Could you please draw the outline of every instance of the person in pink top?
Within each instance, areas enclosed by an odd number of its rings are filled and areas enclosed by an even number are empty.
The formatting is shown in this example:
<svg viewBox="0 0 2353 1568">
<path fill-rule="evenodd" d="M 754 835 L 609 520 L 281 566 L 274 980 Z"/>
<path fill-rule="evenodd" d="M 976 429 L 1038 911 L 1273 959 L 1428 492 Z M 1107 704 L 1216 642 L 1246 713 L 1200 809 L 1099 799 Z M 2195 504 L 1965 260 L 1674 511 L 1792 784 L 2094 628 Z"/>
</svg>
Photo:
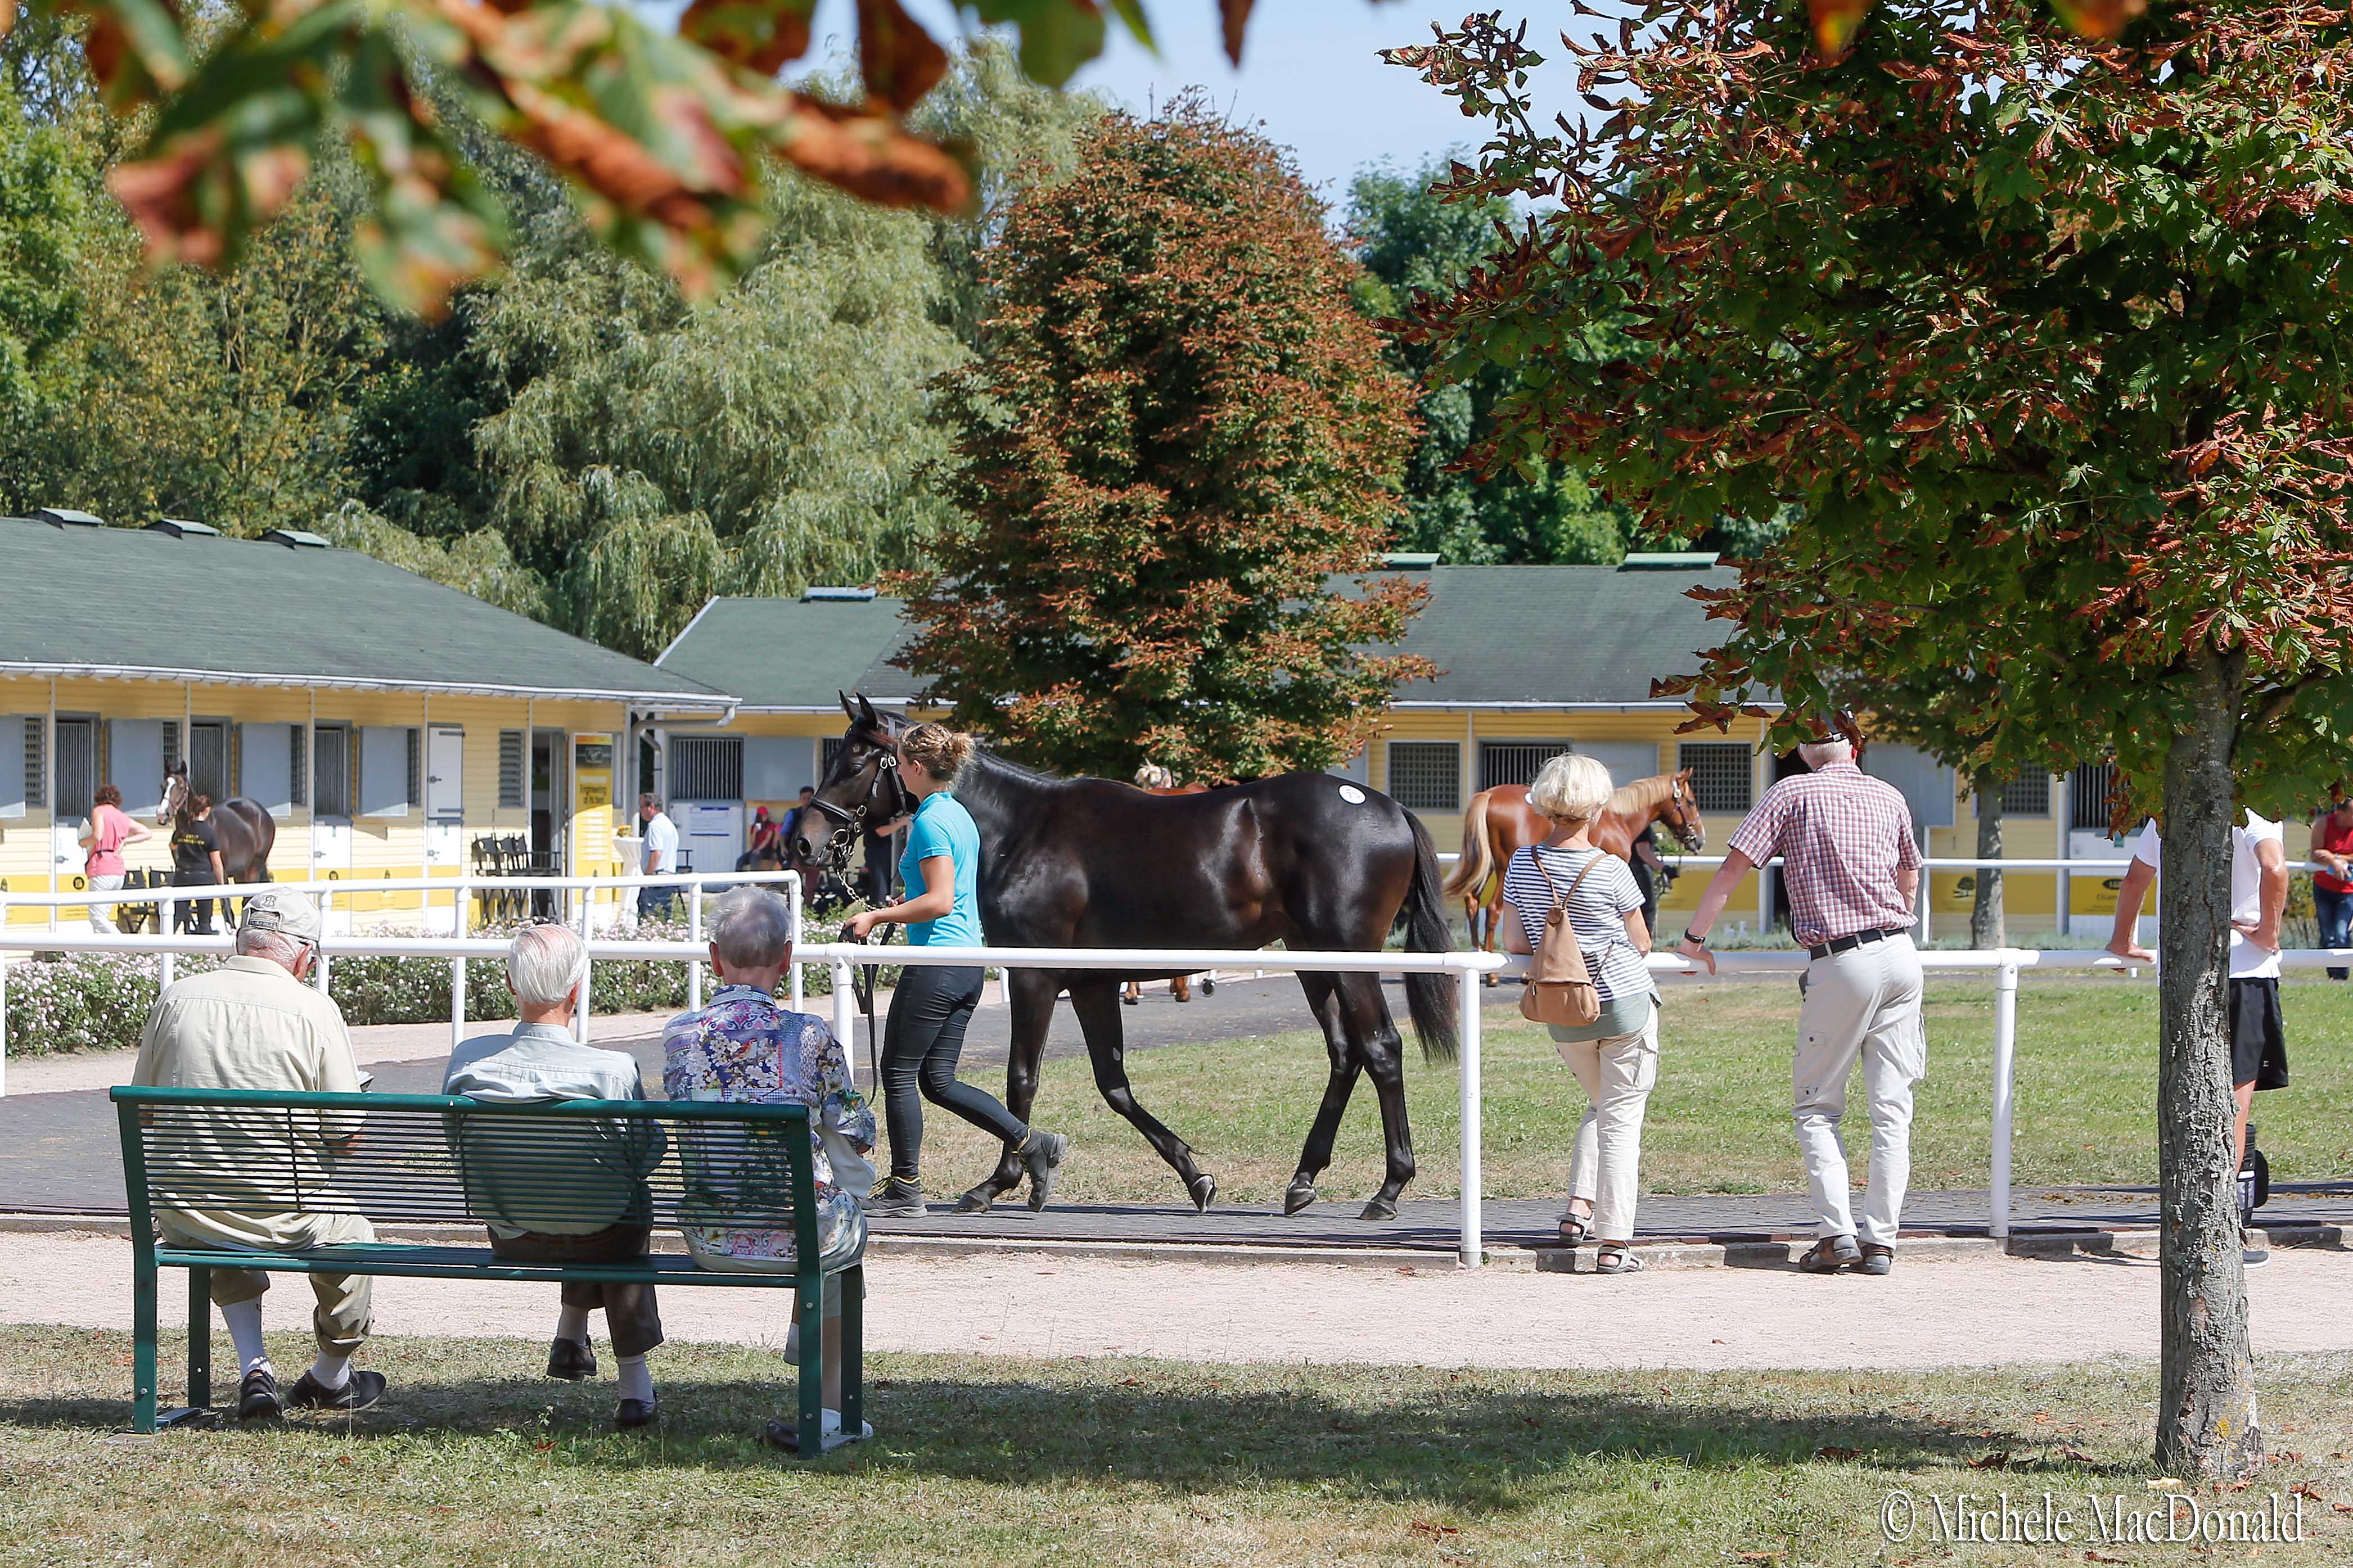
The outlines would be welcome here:
<svg viewBox="0 0 2353 1568">
<path fill-rule="evenodd" d="M 121 850 L 153 837 L 152 831 L 121 811 L 121 797 L 118 787 L 109 784 L 96 790 L 92 810 L 78 840 L 88 851 L 84 872 L 90 890 L 119 890 L 123 884 L 126 868 Z M 111 918 L 115 906 L 106 904 L 90 905 L 90 922 L 94 932 L 111 933 L 117 929 Z"/>
</svg>

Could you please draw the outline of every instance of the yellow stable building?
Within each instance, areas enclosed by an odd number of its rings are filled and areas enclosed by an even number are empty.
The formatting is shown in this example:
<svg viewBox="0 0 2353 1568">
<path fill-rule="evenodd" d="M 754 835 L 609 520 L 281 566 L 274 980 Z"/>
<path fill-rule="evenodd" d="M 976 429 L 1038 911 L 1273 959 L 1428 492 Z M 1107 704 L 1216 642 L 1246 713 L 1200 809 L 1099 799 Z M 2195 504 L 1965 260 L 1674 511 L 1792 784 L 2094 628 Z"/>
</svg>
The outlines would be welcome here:
<svg viewBox="0 0 2353 1568">
<path fill-rule="evenodd" d="M 80 923 L 86 911 L 14 902 L 21 895 L 87 890 L 79 836 L 98 787 L 114 784 L 133 818 L 154 826 L 166 770 L 185 759 L 194 787 L 219 800 L 244 795 L 266 808 L 278 826 L 269 869 L 273 881 L 373 881 L 458 876 L 478 864 L 477 847 L 499 839 L 569 875 L 618 874 L 629 784 L 621 769 L 637 727 L 727 713 L 726 696 L 300 531 L 236 542 L 188 522 L 130 530 L 58 511 L 0 524 L 0 880 L 10 925 Z M 407 891 L 337 898 L 335 920 L 448 928 L 452 900 Z M 166 832 L 124 851 L 132 869 L 169 868 Z"/>
</svg>

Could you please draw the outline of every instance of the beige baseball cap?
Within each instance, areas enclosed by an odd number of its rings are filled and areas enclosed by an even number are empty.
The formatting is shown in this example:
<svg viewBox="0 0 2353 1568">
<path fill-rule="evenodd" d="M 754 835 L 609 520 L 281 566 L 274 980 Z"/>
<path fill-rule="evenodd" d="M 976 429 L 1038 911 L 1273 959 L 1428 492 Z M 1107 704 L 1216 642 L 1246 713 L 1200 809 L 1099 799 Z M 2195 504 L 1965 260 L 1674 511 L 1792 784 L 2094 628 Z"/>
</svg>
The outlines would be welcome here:
<svg viewBox="0 0 2353 1568">
<path fill-rule="evenodd" d="M 319 910 L 309 896 L 293 890 L 265 888 L 246 898 L 239 921 L 240 930 L 274 931 L 318 945 L 322 932 Z"/>
</svg>

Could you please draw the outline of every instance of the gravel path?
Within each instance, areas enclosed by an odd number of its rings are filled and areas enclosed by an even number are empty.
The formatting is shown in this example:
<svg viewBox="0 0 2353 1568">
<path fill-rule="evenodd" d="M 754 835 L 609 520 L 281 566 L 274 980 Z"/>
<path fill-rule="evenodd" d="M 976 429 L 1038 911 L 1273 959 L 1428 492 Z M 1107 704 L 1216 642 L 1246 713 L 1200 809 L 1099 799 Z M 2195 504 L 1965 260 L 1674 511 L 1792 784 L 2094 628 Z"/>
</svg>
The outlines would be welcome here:
<svg viewBox="0 0 2353 1568">
<path fill-rule="evenodd" d="M 1227 1266 L 1012 1253 L 987 1258 L 877 1258 L 870 1263 L 870 1344 L 880 1350 L 1050 1357 L 1129 1355 L 1194 1361 L 1554 1368 L 1896 1368 L 2072 1363 L 2096 1357 L 2156 1355 L 2158 1272 L 2154 1263 L 2126 1258 L 2052 1260 L 1983 1257 L 1906 1263 L 1886 1279 L 1804 1277 L 1788 1269 L 1721 1268 L 1661 1271 L 1626 1278 L 1432 1268 L 1387 1270 L 1317 1264 Z M 12 1266 L 0 1276 L 0 1321 L 130 1327 L 130 1247 L 114 1237 L 21 1235 L 7 1237 Z M 2353 1352 L 2353 1315 L 2343 1310 L 2353 1267 L 2344 1252 L 2285 1249 L 2249 1278 L 2258 1352 Z M 379 1279 L 375 1289 L 380 1332 L 542 1339 L 554 1326 L 553 1289 L 437 1280 Z M 671 1288 L 661 1298 L 665 1325 L 673 1340 L 781 1345 L 786 1320 L 767 1292 Z M 289 1278 L 268 1299 L 271 1328 L 296 1331 L 308 1320 L 309 1291 Z M 164 1322 L 181 1322 L 182 1276 L 164 1275 Z"/>
</svg>

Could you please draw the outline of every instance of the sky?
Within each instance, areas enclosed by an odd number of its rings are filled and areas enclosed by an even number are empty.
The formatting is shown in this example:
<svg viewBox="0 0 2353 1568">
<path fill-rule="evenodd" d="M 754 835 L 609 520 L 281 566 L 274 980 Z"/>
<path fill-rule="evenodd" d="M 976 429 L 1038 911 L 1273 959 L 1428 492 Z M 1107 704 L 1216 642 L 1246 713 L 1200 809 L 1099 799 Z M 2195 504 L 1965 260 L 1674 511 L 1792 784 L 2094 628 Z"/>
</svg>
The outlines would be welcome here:
<svg viewBox="0 0 2353 1568">
<path fill-rule="evenodd" d="M 1381 63 L 1378 49 L 1429 40 L 1432 16 L 1457 22 L 1470 0 L 1260 0 L 1246 35 L 1243 67 L 1236 71 L 1223 55 L 1215 0 L 1144 0 L 1160 47 L 1156 59 L 1113 21 L 1105 55 L 1081 71 L 1071 85 L 1092 89 L 1141 113 L 1192 84 L 1204 87 L 1234 121 L 1257 123 L 1271 139 L 1293 150 L 1305 180 L 1329 203 L 1344 204 L 1350 181 L 1362 167 L 1387 160 L 1409 170 L 1457 146 L 1476 146 L 1484 126 L 1463 118 L 1448 99 L 1407 69 Z M 828 35 L 846 49 L 853 28 L 849 0 L 820 0 L 813 58 L 825 57 Z M 962 30 L 945 0 L 906 0 L 910 11 L 944 43 Z"/>
</svg>

